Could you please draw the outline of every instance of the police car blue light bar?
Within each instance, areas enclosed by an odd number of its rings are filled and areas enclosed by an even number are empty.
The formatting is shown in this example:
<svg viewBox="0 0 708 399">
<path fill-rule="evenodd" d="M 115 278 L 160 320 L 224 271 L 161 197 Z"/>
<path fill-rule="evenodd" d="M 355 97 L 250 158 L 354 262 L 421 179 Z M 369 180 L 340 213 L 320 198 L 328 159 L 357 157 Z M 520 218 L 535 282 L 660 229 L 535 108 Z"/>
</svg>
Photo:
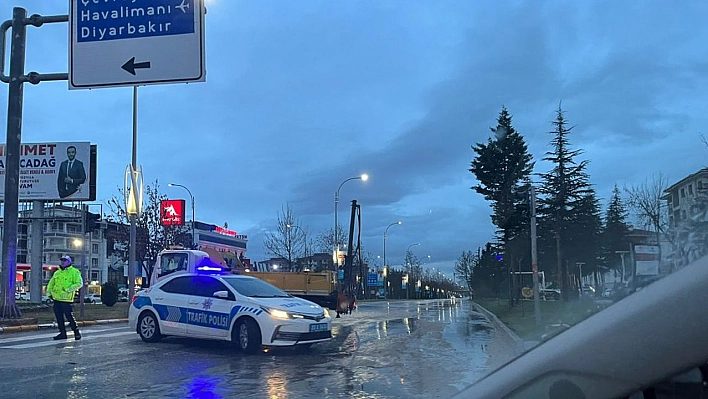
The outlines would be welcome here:
<svg viewBox="0 0 708 399">
<path fill-rule="evenodd" d="M 223 271 L 224 269 L 220 267 L 204 266 L 202 266 L 197 268 L 198 271 Z"/>
</svg>

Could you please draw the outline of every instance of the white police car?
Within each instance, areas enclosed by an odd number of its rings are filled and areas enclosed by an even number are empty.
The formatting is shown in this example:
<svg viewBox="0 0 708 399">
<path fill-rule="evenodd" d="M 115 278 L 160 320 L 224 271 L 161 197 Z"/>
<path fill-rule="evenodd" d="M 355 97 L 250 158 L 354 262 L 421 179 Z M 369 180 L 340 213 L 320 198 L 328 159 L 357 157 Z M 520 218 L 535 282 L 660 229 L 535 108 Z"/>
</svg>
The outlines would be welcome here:
<svg viewBox="0 0 708 399">
<path fill-rule="evenodd" d="M 176 273 L 156 282 L 154 286 L 136 293 L 129 309 L 129 325 L 137 331 L 143 341 L 154 342 L 166 335 L 222 340 L 235 342 L 238 348 L 248 353 L 254 353 L 264 348 L 279 346 L 309 345 L 331 339 L 331 318 L 327 310 L 316 304 L 290 295 L 263 280 L 248 276 L 224 274 Z"/>
</svg>

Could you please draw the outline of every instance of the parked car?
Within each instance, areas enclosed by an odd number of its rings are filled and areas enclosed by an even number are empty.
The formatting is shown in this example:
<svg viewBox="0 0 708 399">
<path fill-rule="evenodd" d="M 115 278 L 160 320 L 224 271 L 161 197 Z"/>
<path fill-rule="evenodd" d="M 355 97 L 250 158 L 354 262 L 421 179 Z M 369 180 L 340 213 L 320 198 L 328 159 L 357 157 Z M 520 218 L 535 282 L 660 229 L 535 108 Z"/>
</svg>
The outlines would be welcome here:
<svg viewBox="0 0 708 399">
<path fill-rule="evenodd" d="M 554 288 L 543 288 L 545 289 L 540 289 L 540 297 L 546 300 L 552 299 L 556 300 L 560 299 L 561 292 L 560 289 Z"/>
<path fill-rule="evenodd" d="M 608 287 L 609 288 L 606 288 L 602 291 L 601 296 L 603 298 L 608 298 L 608 299 L 612 297 L 613 289 Z"/>
<path fill-rule="evenodd" d="M 85 303 L 98 304 L 102 304 L 101 297 L 101 295 L 99 294 L 89 294 L 84 297 L 84 301 Z"/>
</svg>

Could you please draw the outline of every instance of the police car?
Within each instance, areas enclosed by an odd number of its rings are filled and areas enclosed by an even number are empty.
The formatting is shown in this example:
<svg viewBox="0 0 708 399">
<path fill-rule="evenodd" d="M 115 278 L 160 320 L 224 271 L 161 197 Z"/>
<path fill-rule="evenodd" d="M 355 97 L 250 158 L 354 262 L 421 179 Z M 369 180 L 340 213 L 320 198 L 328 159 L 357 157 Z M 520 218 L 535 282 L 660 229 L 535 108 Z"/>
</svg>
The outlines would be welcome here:
<svg viewBox="0 0 708 399">
<path fill-rule="evenodd" d="M 155 342 L 168 335 L 231 341 L 241 350 L 247 353 L 255 353 L 267 347 L 305 345 L 331 340 L 331 318 L 327 310 L 316 304 L 290 295 L 270 284 L 254 277 L 224 273 L 217 267 L 203 266 L 192 272 L 174 273 L 159 280 L 151 287 L 136 293 L 129 308 L 129 324 L 145 342 Z"/>
</svg>

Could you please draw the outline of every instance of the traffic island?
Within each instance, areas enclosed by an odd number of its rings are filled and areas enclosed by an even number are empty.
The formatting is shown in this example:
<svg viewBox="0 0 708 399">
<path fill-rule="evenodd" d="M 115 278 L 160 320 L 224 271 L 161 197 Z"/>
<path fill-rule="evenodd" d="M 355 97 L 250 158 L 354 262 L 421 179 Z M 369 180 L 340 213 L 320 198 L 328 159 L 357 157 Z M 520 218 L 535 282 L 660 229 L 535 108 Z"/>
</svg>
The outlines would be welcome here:
<svg viewBox="0 0 708 399">
<path fill-rule="evenodd" d="M 37 325 L 39 319 L 34 317 L 19 317 L 21 318 L 0 319 L 0 327 L 15 327 L 20 326 Z"/>
</svg>

